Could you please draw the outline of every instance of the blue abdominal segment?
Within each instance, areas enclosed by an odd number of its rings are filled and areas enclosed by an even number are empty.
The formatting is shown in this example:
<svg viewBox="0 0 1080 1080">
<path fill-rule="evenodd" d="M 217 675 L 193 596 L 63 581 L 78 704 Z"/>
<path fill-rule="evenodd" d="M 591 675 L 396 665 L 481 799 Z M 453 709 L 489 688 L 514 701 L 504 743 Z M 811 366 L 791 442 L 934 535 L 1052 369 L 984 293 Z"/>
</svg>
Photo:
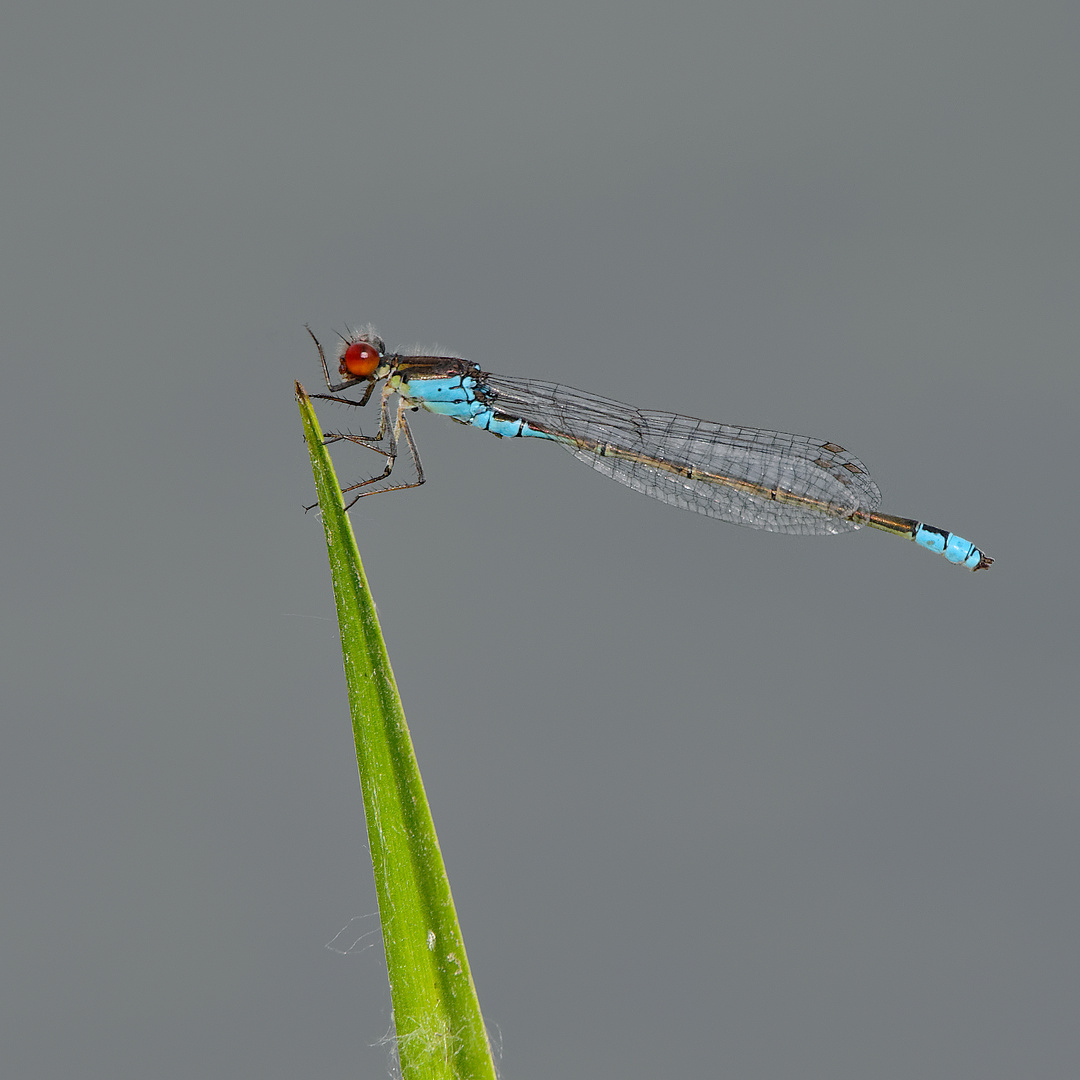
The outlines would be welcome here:
<svg viewBox="0 0 1080 1080">
<path fill-rule="evenodd" d="M 973 570 L 978 569 L 986 557 L 974 544 L 955 534 L 920 522 L 913 535 L 914 541 L 929 550 L 942 555 L 951 563 L 965 566 Z"/>
</svg>

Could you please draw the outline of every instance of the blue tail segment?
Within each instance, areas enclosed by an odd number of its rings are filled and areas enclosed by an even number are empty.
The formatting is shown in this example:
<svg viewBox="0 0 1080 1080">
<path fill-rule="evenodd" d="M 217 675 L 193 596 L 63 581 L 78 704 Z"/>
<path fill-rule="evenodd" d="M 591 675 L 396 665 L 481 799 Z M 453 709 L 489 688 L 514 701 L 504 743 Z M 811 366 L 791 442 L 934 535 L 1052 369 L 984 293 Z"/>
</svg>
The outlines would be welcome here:
<svg viewBox="0 0 1080 1080">
<path fill-rule="evenodd" d="M 973 544 L 964 538 L 940 528 L 922 523 L 917 523 L 913 536 L 914 541 L 929 550 L 944 556 L 949 562 L 967 567 L 973 571 L 989 567 L 995 561 L 985 554 Z"/>
</svg>

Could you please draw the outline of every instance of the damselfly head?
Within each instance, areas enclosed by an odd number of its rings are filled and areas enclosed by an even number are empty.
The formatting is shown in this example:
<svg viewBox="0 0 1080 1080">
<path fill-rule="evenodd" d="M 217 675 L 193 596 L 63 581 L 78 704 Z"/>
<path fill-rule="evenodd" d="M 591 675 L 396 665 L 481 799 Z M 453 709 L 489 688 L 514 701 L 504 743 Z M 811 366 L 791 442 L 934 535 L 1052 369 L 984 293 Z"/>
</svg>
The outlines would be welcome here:
<svg viewBox="0 0 1080 1080">
<path fill-rule="evenodd" d="M 385 353 L 385 343 L 369 323 L 358 331 L 350 331 L 349 336 L 343 339 L 338 349 L 339 375 L 356 379 L 370 378 L 379 366 Z"/>
</svg>

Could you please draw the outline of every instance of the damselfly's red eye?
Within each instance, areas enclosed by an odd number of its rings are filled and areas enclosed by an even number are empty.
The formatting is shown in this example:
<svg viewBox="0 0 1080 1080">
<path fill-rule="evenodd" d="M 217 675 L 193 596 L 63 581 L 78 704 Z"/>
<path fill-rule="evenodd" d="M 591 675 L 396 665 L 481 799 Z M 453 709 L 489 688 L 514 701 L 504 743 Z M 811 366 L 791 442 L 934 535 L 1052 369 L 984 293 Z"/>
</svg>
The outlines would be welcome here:
<svg viewBox="0 0 1080 1080">
<path fill-rule="evenodd" d="M 370 343 L 361 341 L 349 344 L 342 355 L 339 370 L 342 375 L 351 375 L 358 378 L 368 378 L 375 372 L 381 359 L 379 351 Z"/>
</svg>

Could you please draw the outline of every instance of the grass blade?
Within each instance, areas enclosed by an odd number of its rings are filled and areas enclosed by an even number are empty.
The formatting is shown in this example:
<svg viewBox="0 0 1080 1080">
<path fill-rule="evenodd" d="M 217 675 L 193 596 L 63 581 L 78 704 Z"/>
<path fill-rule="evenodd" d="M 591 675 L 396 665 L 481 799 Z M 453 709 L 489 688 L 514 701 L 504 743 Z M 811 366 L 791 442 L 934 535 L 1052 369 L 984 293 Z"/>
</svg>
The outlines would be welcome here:
<svg viewBox="0 0 1080 1080">
<path fill-rule="evenodd" d="M 403 1080 L 495 1080 L 496 1075 L 435 830 L 389 660 L 351 526 L 318 421 L 303 387 L 297 382 L 296 391 L 322 513 L 337 606 L 349 700 L 392 999 L 399 1061 Z"/>
</svg>

